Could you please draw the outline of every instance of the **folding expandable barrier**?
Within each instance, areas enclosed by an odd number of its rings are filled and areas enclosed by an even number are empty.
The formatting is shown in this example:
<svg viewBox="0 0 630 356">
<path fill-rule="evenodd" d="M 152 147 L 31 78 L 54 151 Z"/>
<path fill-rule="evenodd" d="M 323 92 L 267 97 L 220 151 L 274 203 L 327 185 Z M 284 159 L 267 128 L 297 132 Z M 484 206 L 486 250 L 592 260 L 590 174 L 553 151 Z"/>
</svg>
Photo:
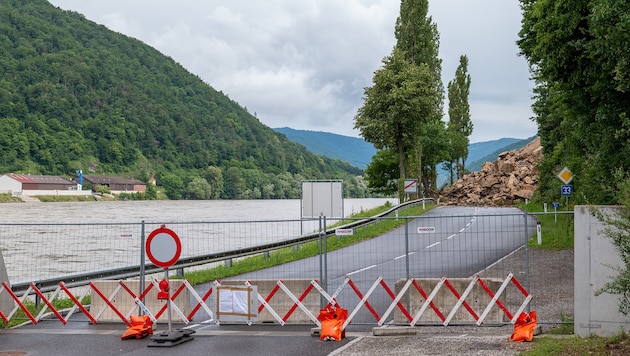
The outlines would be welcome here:
<svg viewBox="0 0 630 356">
<path fill-rule="evenodd" d="M 412 278 L 407 279 L 396 295 L 382 278 L 379 276 L 364 295 L 348 276 L 331 296 L 322 288 L 316 280 L 311 280 L 308 286 L 298 296 L 289 290 L 282 280 L 278 280 L 265 298 L 259 292 L 256 297 L 259 303 L 258 313 L 266 309 L 280 325 L 284 325 L 291 316 L 299 308 L 316 326 L 321 327 L 321 322 L 303 302 L 307 295 L 314 289 L 328 302 L 327 306 L 337 306 L 337 296 L 349 286 L 359 299 L 358 303 L 349 314 L 343 326 L 343 330 L 350 324 L 361 308 L 365 307 L 374 318 L 379 326 L 383 325 L 397 307 L 411 326 L 415 326 L 428 309 L 432 310 L 445 327 L 449 325 L 457 312 L 463 306 L 479 326 L 482 324 L 495 304 L 513 324 L 533 298 L 510 272 L 495 293 L 480 277 L 473 276 L 465 290 L 461 294 L 446 277 L 439 278 L 437 285 L 428 294 L 420 285 L 420 279 Z M 0 296 L 4 291 L 11 297 L 15 304 L 13 309 L 6 315 L 0 311 L 0 317 L 7 324 L 20 308 L 32 322 L 36 325 L 48 309 L 65 325 L 74 312 L 78 309 L 86 315 L 92 323 L 96 323 L 106 309 L 111 309 L 120 320 L 128 326 L 132 326 L 129 317 L 140 310 L 155 323 L 167 308 L 166 303 L 157 310 L 152 311 L 142 302 L 152 288 L 159 289 L 158 281 L 154 279 L 140 295 L 136 295 L 123 281 L 119 281 L 118 285 L 108 297 L 92 282 L 85 286 L 83 292 L 79 297 L 75 297 L 62 281 L 48 298 L 32 282 L 22 297 L 18 297 L 10 288 L 7 282 L 3 282 L 0 287 Z M 206 302 L 216 288 L 222 287 L 220 281 L 215 281 L 210 289 L 201 297 L 186 279 L 170 296 L 172 309 L 187 325 L 199 310 L 203 309 L 209 317 L 208 321 L 220 322 L 214 319 L 214 314 Z M 511 282 L 525 298 L 516 312 L 512 314 L 499 299 Z M 491 299 L 479 316 L 466 300 L 475 285 L 479 285 Z M 369 298 L 380 285 L 392 301 L 384 313 L 380 315 L 370 303 Z M 443 286 L 458 300 L 447 315 L 436 305 L 434 300 Z M 413 315 L 400 301 L 413 288 L 425 299 L 421 307 Z M 281 290 L 293 303 L 284 315 L 280 316 L 272 305 L 272 300 Z M 190 313 L 186 314 L 176 305 L 177 298 L 184 289 L 188 289 L 189 293 L 196 302 Z M 53 307 L 52 302 L 63 291 L 74 303 L 73 307 L 65 312 L 65 316 Z M 32 293 L 37 294 L 45 305 L 35 317 L 24 304 L 25 299 Z M 122 292 L 134 301 L 134 305 L 124 314 L 111 302 Z M 92 291 L 92 298 L 101 298 L 105 304 L 98 310 L 88 310 L 80 301 Z M 252 286 L 251 282 L 247 281 L 244 286 Z"/>
</svg>

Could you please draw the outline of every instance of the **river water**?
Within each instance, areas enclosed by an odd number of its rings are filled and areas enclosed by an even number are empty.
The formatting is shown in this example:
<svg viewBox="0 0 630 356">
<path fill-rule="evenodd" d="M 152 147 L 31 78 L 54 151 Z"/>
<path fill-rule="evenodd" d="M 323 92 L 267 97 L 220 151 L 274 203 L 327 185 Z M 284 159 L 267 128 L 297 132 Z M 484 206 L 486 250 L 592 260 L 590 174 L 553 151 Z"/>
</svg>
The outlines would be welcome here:
<svg viewBox="0 0 630 356">
<path fill-rule="evenodd" d="M 137 223 L 142 221 L 159 222 L 190 221 L 222 221 L 245 220 L 300 219 L 300 200 L 210 200 L 200 201 L 196 200 L 154 201 L 116 201 L 82 202 L 34 203 L 8 203 L 0 204 L 0 223 L 8 224 L 14 223 Z M 348 216 L 358 211 L 372 208 L 382 205 L 388 201 L 395 205 L 398 199 L 372 198 L 366 199 L 344 199 L 344 215 Z"/>
<path fill-rule="evenodd" d="M 301 221 L 300 200 L 231 200 L 179 201 L 120 201 L 102 202 L 12 203 L 0 204 L 0 247 L 11 282 L 34 281 L 71 274 L 129 266 L 138 264 L 142 244 L 140 237 L 145 236 L 162 224 L 176 231 L 182 242 L 182 257 L 221 252 L 290 239 L 318 229 L 318 220 Z M 353 213 L 379 206 L 388 201 L 395 205 L 398 199 L 344 199 L 344 216 L 349 216 Z M 144 223 L 145 231 L 141 232 Z"/>
</svg>

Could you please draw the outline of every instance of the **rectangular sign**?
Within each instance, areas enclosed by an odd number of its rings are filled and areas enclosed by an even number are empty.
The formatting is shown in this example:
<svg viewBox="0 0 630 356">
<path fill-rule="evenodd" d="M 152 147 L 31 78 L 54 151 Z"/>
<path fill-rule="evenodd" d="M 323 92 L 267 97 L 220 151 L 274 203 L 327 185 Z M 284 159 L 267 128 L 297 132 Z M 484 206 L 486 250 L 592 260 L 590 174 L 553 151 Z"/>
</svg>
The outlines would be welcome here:
<svg viewBox="0 0 630 356">
<path fill-rule="evenodd" d="M 340 228 L 335 230 L 335 234 L 338 236 L 349 236 L 354 234 L 354 229 L 344 229 Z"/>
<path fill-rule="evenodd" d="M 404 183 L 404 192 L 407 193 L 417 193 L 418 191 L 418 187 L 417 180 L 411 179 L 406 179 Z"/>
<path fill-rule="evenodd" d="M 257 286 L 218 286 L 216 290 L 215 299 L 215 310 L 217 321 L 246 322 L 256 321 L 258 317 L 258 297 Z"/>
<path fill-rule="evenodd" d="M 336 218 L 344 218 L 343 205 L 343 181 L 339 180 L 331 180 L 329 181 L 302 181 L 301 188 L 301 217 L 315 218 L 321 216 Z"/>
<path fill-rule="evenodd" d="M 418 227 L 417 229 L 417 233 L 434 233 L 436 230 L 436 228 L 434 227 Z"/>
</svg>

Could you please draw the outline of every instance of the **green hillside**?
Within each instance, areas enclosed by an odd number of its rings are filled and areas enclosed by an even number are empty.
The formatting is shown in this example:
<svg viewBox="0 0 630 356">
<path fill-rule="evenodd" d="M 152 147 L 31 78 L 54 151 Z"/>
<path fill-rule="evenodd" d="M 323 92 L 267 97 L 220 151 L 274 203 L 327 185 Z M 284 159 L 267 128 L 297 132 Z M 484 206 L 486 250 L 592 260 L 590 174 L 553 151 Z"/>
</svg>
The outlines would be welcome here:
<svg viewBox="0 0 630 356">
<path fill-rule="evenodd" d="M 5 0 L 0 3 L 0 167 L 0 173 L 15 172 L 70 175 L 78 168 L 91 173 L 124 175 L 145 180 L 153 176 L 168 186 L 171 198 L 274 198 L 295 197 L 301 179 L 344 178 L 348 181 L 361 171 L 342 161 L 315 155 L 263 124 L 241 106 L 150 46 L 89 21 L 79 14 L 55 8 L 44 0 Z M 206 194 L 194 193 L 201 186 Z"/>
<path fill-rule="evenodd" d="M 310 151 L 317 154 L 346 161 L 354 166 L 363 169 L 367 167 L 376 151 L 375 147 L 370 143 L 361 138 L 351 137 L 325 132 L 302 130 L 297 130 L 287 127 L 282 128 L 274 128 L 275 131 L 282 133 L 291 140 L 303 145 Z"/>
</svg>

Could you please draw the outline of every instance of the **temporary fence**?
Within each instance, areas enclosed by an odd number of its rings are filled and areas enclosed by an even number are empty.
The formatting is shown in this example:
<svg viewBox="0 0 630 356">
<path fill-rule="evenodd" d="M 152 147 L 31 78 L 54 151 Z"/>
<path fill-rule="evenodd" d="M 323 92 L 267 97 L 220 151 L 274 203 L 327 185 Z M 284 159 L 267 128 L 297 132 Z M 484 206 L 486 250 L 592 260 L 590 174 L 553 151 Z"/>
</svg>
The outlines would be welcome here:
<svg viewBox="0 0 630 356">
<path fill-rule="evenodd" d="M 404 216 L 395 210 L 375 219 L 316 219 L 249 221 L 166 222 L 167 226 L 177 232 L 182 242 L 182 258 L 169 270 L 173 274 L 214 267 L 230 270 L 231 266 L 250 255 L 259 257 L 249 262 L 274 260 L 280 255 L 295 254 L 297 261 L 221 279 L 225 283 L 235 280 L 249 280 L 254 286 L 259 280 L 280 281 L 298 279 L 314 281 L 310 288 L 319 291 L 318 308 L 333 300 L 351 311 L 348 322 L 372 324 L 390 323 L 416 325 L 425 323 L 449 325 L 462 321 L 455 315 L 463 311 L 469 315 L 466 323 L 488 323 L 486 309 L 501 309 L 506 323 L 512 321 L 523 308 L 535 308 L 538 289 L 554 287 L 536 284 L 537 275 L 530 274 L 528 241 L 537 235 L 537 218 L 516 209 L 477 208 L 437 209 L 420 216 Z M 76 309 L 98 321 L 98 312 L 78 305 L 86 294 L 94 300 L 111 300 L 110 296 L 100 295 L 92 280 L 111 277 L 121 279 L 112 269 L 132 270 L 137 276 L 143 258 L 144 238 L 163 223 L 141 222 L 104 224 L 0 224 L 0 244 L 10 281 L 3 281 L 0 291 L 0 312 L 5 322 L 14 317 L 26 298 L 34 298 L 51 312 L 54 298 L 66 297 L 73 300 Z M 274 291 L 292 300 L 293 311 L 278 312 L 267 300 L 269 293 L 259 291 L 259 309 L 273 315 L 273 321 L 281 324 L 288 322 L 297 309 L 302 310 L 300 297 L 312 292 L 284 290 L 281 282 Z M 193 286 L 185 279 L 181 288 L 189 290 L 194 308 L 183 319 L 212 318 L 211 305 L 206 303 L 216 284 L 208 283 Z M 157 286 L 129 287 L 122 282 L 117 293 L 128 295 L 134 302 L 134 309 L 121 312 L 119 320 L 129 320 L 128 316 L 145 308 L 146 292 Z M 548 313 L 539 313 L 539 322 L 562 322 L 561 317 L 572 313 L 572 295 Z M 487 305 L 471 305 L 468 288 L 482 288 L 486 280 L 503 281 L 483 290 L 490 297 Z M 400 225 L 374 238 L 364 239 L 363 235 L 370 227 L 382 224 Z M 88 273 L 93 278 L 77 284 L 76 275 Z M 38 321 L 42 312 L 27 317 L 31 322 Z M 447 305 L 441 291 L 448 291 L 450 300 Z M 308 255 L 311 245 L 315 246 L 316 255 Z M 453 280 L 465 280 L 462 285 L 454 286 Z M 434 284 L 428 287 L 423 283 L 432 279 Z M 22 290 L 12 291 L 16 285 L 22 285 Z M 42 288 L 42 281 L 47 281 L 49 288 Z M 148 310 L 154 316 L 160 311 Z M 106 303 L 105 309 L 114 310 Z"/>
<path fill-rule="evenodd" d="M 281 325 L 285 325 L 298 309 L 311 322 L 321 327 L 315 311 L 304 303 L 305 299 L 311 292 L 318 293 L 324 298 L 328 306 L 338 306 L 337 298 L 342 290 L 347 286 L 351 288 L 360 301 L 351 312 L 343 325 L 343 330 L 353 321 L 359 310 L 366 308 L 373 316 L 379 327 L 392 320 L 392 313 L 396 307 L 404 315 L 405 321 L 399 324 L 415 326 L 427 310 L 432 310 L 439 318 L 444 326 L 451 325 L 453 318 L 462 306 L 470 315 L 470 319 L 478 325 L 482 325 L 493 308 L 497 308 L 502 311 L 509 322 L 514 324 L 518 317 L 525 309 L 532 297 L 512 275 L 508 275 L 495 293 L 478 277 L 474 276 L 463 291 L 458 291 L 448 279 L 443 277 L 429 293 L 420 285 L 421 281 L 414 278 L 407 279 L 402 288 L 396 295 L 380 276 L 364 295 L 350 278 L 346 277 L 344 282 L 332 295 L 328 294 L 316 280 L 311 280 L 305 289 L 298 296 L 288 288 L 282 280 L 277 281 L 274 288 L 266 296 L 256 293 L 255 297 L 260 304 L 255 312 L 244 312 L 249 318 L 243 320 L 251 325 L 253 317 L 265 309 L 273 316 L 274 321 Z M 14 302 L 14 306 L 7 315 L 0 311 L 0 318 L 8 324 L 18 310 L 22 311 L 33 324 L 37 324 L 48 312 L 65 325 L 75 312 L 79 310 L 94 324 L 98 323 L 107 308 L 123 323 L 131 327 L 131 316 L 137 313 L 147 315 L 153 323 L 157 322 L 168 308 L 166 303 L 159 305 L 152 310 L 144 301 L 151 290 L 160 288 L 157 280 L 153 280 L 140 295 L 136 295 L 122 280 L 108 296 L 92 282 L 85 286 L 80 296 L 75 296 L 61 281 L 53 293 L 48 297 L 32 283 L 22 297 L 18 297 L 4 281 L 0 287 L 0 294 L 7 293 Z M 219 314 L 219 298 L 213 303 L 209 298 L 215 290 L 221 287 L 220 281 L 215 281 L 207 293 L 201 296 L 186 279 L 170 296 L 170 306 L 182 322 L 187 324 L 194 320 L 196 314 L 201 311 L 206 314 L 202 316 L 204 322 L 214 322 L 220 325 L 220 320 L 214 316 Z M 522 294 L 523 300 L 517 310 L 511 312 L 499 299 L 511 282 Z M 370 297 L 379 285 L 390 295 L 391 301 L 384 313 L 379 314 L 370 302 Z M 487 293 L 486 304 L 480 313 L 474 310 L 466 299 L 477 284 Z M 413 310 L 401 302 L 408 294 L 410 288 L 416 289 L 424 298 L 420 308 Z M 30 292 L 38 294 L 45 306 L 34 316 L 23 302 Z M 441 292 L 441 288 L 445 288 L 456 297 L 456 303 L 447 308 L 436 306 L 436 296 Z M 64 292 L 74 305 L 64 311 L 57 310 L 53 305 L 52 301 Z M 100 299 L 100 308 L 87 308 L 82 303 L 83 298 L 89 294 Z M 275 303 L 274 298 L 279 291 L 289 297 L 290 303 Z M 192 296 L 183 300 L 178 299 L 184 289 Z M 126 312 L 119 305 L 133 305 Z M 244 286 L 251 287 L 253 282 L 247 281 Z M 191 312 L 185 313 L 188 308 Z"/>
</svg>

